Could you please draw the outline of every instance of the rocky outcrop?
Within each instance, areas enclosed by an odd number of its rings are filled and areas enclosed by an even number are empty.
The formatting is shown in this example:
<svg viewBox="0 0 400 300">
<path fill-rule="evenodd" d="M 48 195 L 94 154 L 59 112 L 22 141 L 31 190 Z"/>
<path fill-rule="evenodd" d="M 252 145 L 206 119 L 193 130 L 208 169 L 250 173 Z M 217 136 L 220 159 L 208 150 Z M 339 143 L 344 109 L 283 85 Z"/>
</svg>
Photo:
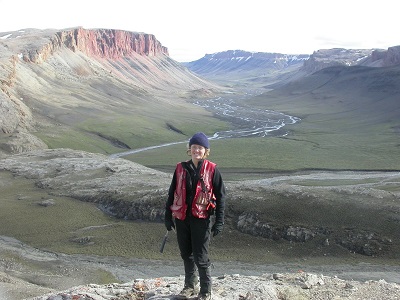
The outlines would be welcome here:
<svg viewBox="0 0 400 300">
<path fill-rule="evenodd" d="M 1 68 L 0 69 L 0 134 L 6 134 L 6 135 L 14 133 L 18 129 L 26 129 L 32 121 L 32 115 L 30 109 L 19 99 L 12 96 L 12 89 L 16 80 L 16 72 L 17 56 L 12 55 L 9 59 L 5 58 L 5 63 L 0 63 Z"/>
<path fill-rule="evenodd" d="M 328 246 L 331 244 L 337 244 L 347 249 L 352 252 L 368 256 L 379 256 L 383 251 L 387 251 L 391 244 L 393 243 L 391 239 L 386 238 L 374 233 L 363 230 L 345 230 L 345 232 L 338 234 L 339 230 L 335 229 L 321 228 L 306 228 L 299 226 L 269 224 L 265 222 L 260 221 L 255 214 L 248 213 L 244 213 L 239 216 L 235 227 L 240 231 L 248 234 L 274 240 L 278 240 L 283 239 L 292 242 L 304 243 L 310 241 L 316 237 L 322 241 L 321 245 Z"/>
<path fill-rule="evenodd" d="M 400 46 L 393 46 L 395 47 L 390 47 L 386 50 L 374 50 L 371 55 L 366 64 L 366 65 L 380 67 L 388 67 L 400 65 Z"/>
<path fill-rule="evenodd" d="M 400 63 L 400 46 L 394 46 L 396 47 L 392 47 L 388 48 L 388 49 L 385 56 L 384 56 L 382 65 L 385 66 L 392 66 L 399 65 Z"/>
<path fill-rule="evenodd" d="M 19 153 L 26 152 L 34 150 L 43 149 L 48 149 L 47 145 L 40 139 L 35 136 L 24 130 L 16 130 L 13 134 L 9 135 L 7 141 L 4 143 L 0 144 L 0 149 L 4 150 L 7 153 Z"/>
<path fill-rule="evenodd" d="M 152 34 L 141 33 L 110 29 L 95 29 L 73 28 L 75 29 L 63 30 L 55 32 L 49 37 L 49 41 L 26 50 L 22 55 L 23 59 L 30 62 L 37 63 L 44 61 L 56 51 L 64 46 L 75 52 L 80 51 L 90 57 L 102 58 L 115 60 L 126 56 L 130 56 L 135 53 L 140 55 L 154 57 L 152 56 L 164 55 L 168 56 L 168 49 L 162 45 Z"/>
<path fill-rule="evenodd" d="M 43 149 L 47 148 L 47 145 L 37 137 L 29 133 L 29 131 L 32 127 L 33 119 L 32 111 L 24 102 L 22 98 L 15 97 L 13 93 L 16 77 L 16 56 L 12 55 L 6 63 L 2 63 L 0 59 L 0 139 L 0 157 L 9 153 L 15 153 L 37 149 Z"/>
<path fill-rule="evenodd" d="M 0 169 L 7 169 L 12 170 L 31 178 L 36 178 L 36 185 L 43 189 L 50 189 L 61 195 L 69 195 L 82 201 L 95 203 L 104 211 L 111 215 L 121 219 L 131 220 L 160 221 L 164 215 L 164 203 L 171 176 L 122 159 L 114 159 L 103 155 L 65 149 L 34 151 L 0 160 Z M 82 173 L 89 172 L 95 170 L 102 172 L 103 176 L 96 178 L 86 177 L 76 181 L 75 176 L 76 172 Z M 42 158 L 47 162 L 43 164 L 32 157 Z M 19 166 L 25 161 L 24 171 Z M 127 184 L 126 179 L 133 180 L 131 184 Z M 136 187 L 136 183 L 140 184 L 140 188 Z M 109 179 L 104 181 L 104 176 Z"/>
<path fill-rule="evenodd" d="M 283 239 L 294 242 L 305 242 L 310 240 L 314 238 L 316 234 L 316 230 L 312 230 L 304 228 L 297 226 L 276 226 L 266 223 L 262 222 L 258 219 L 256 215 L 249 213 L 242 213 L 238 218 L 237 225 L 237 229 L 245 233 L 250 234 L 254 236 L 259 236 L 270 239 L 276 240 Z"/>
<path fill-rule="evenodd" d="M 357 66 L 380 67 L 388 67 L 400 65 L 400 46 L 393 46 L 395 47 L 390 47 L 386 50 L 380 49 L 347 49 L 339 48 L 318 50 L 313 53 L 308 60 L 304 61 L 304 66 L 300 69 L 309 73 L 312 73 L 325 68 L 335 66 Z"/>
<path fill-rule="evenodd" d="M 84 201 L 94 203 L 105 212 L 120 219 L 162 222 L 164 215 L 164 207 L 172 174 L 166 174 L 120 158 L 116 159 L 102 155 L 66 149 L 49 150 L 33 151 L 25 154 L 15 155 L 0 160 L 0 170 L 8 170 L 16 175 L 34 179 L 36 186 L 48 191 L 55 195 L 69 196 Z M 362 226 L 351 228 L 334 228 L 325 221 L 325 214 L 336 214 L 335 210 L 340 211 L 341 203 L 334 207 L 326 204 L 316 196 L 312 188 L 275 184 L 269 188 L 262 182 L 250 181 L 245 183 L 227 183 L 229 194 L 229 206 L 226 213 L 227 227 L 252 236 L 273 240 L 282 240 L 292 243 L 315 243 L 315 245 L 327 247 L 340 246 L 351 252 L 367 256 L 384 256 L 391 252 L 391 248 L 395 246 L 394 237 L 376 230 L 367 229 Z M 333 190 L 335 198 L 338 193 L 346 193 L 346 200 L 353 193 L 362 193 L 364 202 L 357 209 L 360 225 L 363 221 L 362 211 L 369 208 L 365 204 L 370 197 L 372 201 L 385 198 L 395 200 L 397 195 L 370 187 L 358 192 L 357 187 L 347 187 L 340 191 Z M 281 201 L 290 201 L 290 208 L 285 208 L 285 203 L 279 204 L 278 211 L 290 215 L 296 210 L 295 217 L 287 217 L 272 220 L 271 207 L 260 208 L 260 205 L 278 196 Z M 321 212 L 310 218 L 310 212 L 315 209 L 316 202 Z M 390 215 L 395 206 L 383 207 L 379 210 L 387 210 Z M 254 205 L 249 203 L 243 208 L 235 208 L 247 201 L 254 201 Z M 95 179 L 89 174 L 97 173 Z M 251 211 L 256 205 L 259 210 Z M 387 223 L 386 216 L 381 216 Z M 75 177 L 79 172 L 80 178 Z"/>
<path fill-rule="evenodd" d="M 304 65 L 302 66 L 301 70 L 309 73 L 313 73 L 317 71 L 328 67 L 337 66 L 349 66 L 360 65 L 364 61 L 372 54 L 373 50 L 371 49 L 352 49 L 334 48 L 332 49 L 323 49 L 316 51 L 312 54 L 308 60 L 304 61 Z"/>
<path fill-rule="evenodd" d="M 9 134 L 13 133 L 18 126 L 26 119 L 25 117 L 30 114 L 29 110 L 25 107 L 20 105 L 14 101 L 9 101 L 7 97 L 0 93 L 0 132 L 3 134 Z"/>
</svg>

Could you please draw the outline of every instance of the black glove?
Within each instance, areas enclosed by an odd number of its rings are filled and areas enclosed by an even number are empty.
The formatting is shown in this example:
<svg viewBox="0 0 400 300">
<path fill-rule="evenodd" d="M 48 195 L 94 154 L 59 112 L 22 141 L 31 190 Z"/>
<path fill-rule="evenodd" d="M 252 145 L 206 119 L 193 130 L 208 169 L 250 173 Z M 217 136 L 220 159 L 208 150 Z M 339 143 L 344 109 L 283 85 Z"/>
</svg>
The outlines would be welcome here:
<svg viewBox="0 0 400 300">
<path fill-rule="evenodd" d="M 217 222 L 212 226 L 211 231 L 212 233 L 213 231 L 213 237 L 214 237 L 219 234 L 223 230 L 223 226 L 224 224 L 220 222 Z"/>
<path fill-rule="evenodd" d="M 175 229 L 175 225 L 172 219 L 172 212 L 170 210 L 166 210 L 165 213 L 165 226 L 168 231 L 172 231 L 170 230 Z"/>
</svg>

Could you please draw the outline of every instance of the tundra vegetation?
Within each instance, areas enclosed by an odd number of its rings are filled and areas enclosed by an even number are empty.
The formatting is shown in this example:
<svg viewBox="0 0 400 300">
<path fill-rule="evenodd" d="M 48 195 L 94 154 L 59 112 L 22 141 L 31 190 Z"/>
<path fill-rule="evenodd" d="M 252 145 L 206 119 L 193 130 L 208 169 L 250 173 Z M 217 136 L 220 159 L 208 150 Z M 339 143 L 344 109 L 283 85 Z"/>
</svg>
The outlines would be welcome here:
<svg viewBox="0 0 400 300">
<path fill-rule="evenodd" d="M 400 249 L 399 235 L 400 191 L 400 116 L 398 94 L 400 81 L 398 68 L 333 67 L 325 69 L 272 90 L 263 83 L 250 78 L 223 86 L 210 85 L 205 89 L 197 88 L 187 91 L 177 89 L 166 92 L 153 87 L 149 91 L 98 67 L 99 62 L 84 56 L 79 56 L 65 50 L 42 64 L 19 64 L 15 84 L 5 88 L 30 108 L 34 121 L 30 132 L 39 138 L 50 148 L 16 155 L 3 155 L 0 164 L 1 209 L 0 214 L 0 235 L 13 237 L 33 247 L 51 252 L 83 255 L 180 261 L 177 245 L 173 234 L 163 254 L 158 251 L 165 231 L 162 214 L 171 176 L 177 162 L 187 159 L 185 142 L 194 132 L 202 131 L 209 135 L 235 127 L 235 121 L 213 113 L 193 103 L 212 97 L 238 95 L 240 105 L 279 111 L 298 117 L 300 121 L 266 137 L 229 138 L 211 141 L 211 159 L 218 164 L 227 185 L 227 218 L 223 234 L 212 240 L 211 255 L 214 261 L 227 262 L 236 261 L 257 264 L 293 263 L 301 266 L 363 263 L 398 266 Z M 35 269 L 43 268 L 6 251 L 3 262 Z M 64 65 L 64 60 L 95 69 L 92 75 L 79 76 Z M 109 156 L 125 151 L 177 142 L 177 144 L 144 151 L 114 159 Z M 85 283 L 115 281 L 114 274 L 99 271 L 97 279 L 87 278 Z M 244 97 L 244 90 L 264 90 L 257 95 Z M 0 142 L 13 136 L 4 134 L 0 138 Z M 41 281 L 30 277 L 30 282 Z"/>
</svg>

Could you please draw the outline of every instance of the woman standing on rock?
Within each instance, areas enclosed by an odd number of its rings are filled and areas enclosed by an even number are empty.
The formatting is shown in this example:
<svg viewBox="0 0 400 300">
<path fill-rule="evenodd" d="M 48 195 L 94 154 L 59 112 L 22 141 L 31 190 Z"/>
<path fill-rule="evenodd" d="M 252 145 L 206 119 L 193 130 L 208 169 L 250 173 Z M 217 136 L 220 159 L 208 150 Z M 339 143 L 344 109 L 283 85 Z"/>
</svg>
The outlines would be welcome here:
<svg viewBox="0 0 400 300">
<path fill-rule="evenodd" d="M 191 159 L 177 164 L 169 190 L 168 199 L 166 203 L 165 224 L 168 231 L 176 228 L 178 244 L 184 264 L 185 276 L 185 282 L 183 290 L 179 293 L 178 298 L 183 299 L 193 296 L 197 293 L 200 300 L 211 299 L 211 283 L 210 262 L 208 253 L 211 231 L 214 237 L 222 231 L 224 223 L 225 187 L 220 173 L 215 164 L 206 159 L 210 153 L 209 140 L 203 132 L 197 132 L 189 141 L 189 148 L 187 152 Z M 215 212 L 215 223 L 211 226 L 211 217 Z M 196 266 L 197 266 L 200 283 L 200 291 L 198 287 L 198 280 Z"/>
</svg>

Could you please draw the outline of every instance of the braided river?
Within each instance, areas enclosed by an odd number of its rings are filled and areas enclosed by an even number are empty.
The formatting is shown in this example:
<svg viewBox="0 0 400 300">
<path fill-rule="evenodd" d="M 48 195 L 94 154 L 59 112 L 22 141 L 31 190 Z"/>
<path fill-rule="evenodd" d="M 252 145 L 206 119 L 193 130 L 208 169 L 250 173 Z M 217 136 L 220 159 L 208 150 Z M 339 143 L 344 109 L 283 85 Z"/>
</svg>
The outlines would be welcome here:
<svg viewBox="0 0 400 300">
<path fill-rule="evenodd" d="M 208 138 L 211 140 L 230 138 L 260 137 L 275 136 L 284 136 L 288 133 L 283 127 L 290 124 L 294 124 L 300 121 L 300 118 L 275 111 L 258 109 L 253 107 L 237 104 L 234 97 L 219 97 L 203 101 L 197 101 L 193 104 L 200 106 L 213 113 L 220 119 L 230 122 L 232 125 L 232 130 L 216 132 Z M 182 143 L 187 143 L 187 139 L 186 141 L 175 142 L 125 151 L 120 153 L 112 154 L 111 157 L 120 157 L 136 153 Z"/>
</svg>

